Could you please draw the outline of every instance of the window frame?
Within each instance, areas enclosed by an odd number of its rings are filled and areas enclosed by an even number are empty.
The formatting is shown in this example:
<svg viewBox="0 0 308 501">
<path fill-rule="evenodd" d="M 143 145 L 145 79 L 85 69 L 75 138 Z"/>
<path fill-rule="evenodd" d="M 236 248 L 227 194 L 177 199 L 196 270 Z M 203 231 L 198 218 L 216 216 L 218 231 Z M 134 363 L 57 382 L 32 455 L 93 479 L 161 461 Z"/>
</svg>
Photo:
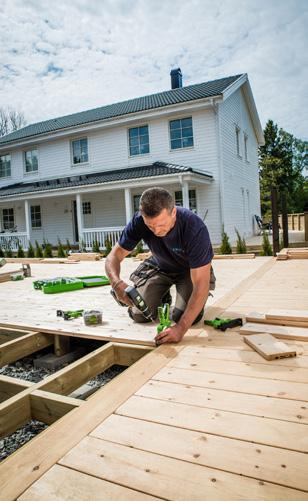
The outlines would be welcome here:
<svg viewBox="0 0 308 501">
<path fill-rule="evenodd" d="M 235 126 L 235 135 L 236 147 L 236 151 L 237 157 L 242 159 L 241 144 L 241 129 L 236 123 Z"/>
<path fill-rule="evenodd" d="M 42 217 L 41 206 L 39 205 L 31 205 L 30 207 L 30 211 L 31 229 L 34 230 L 38 230 L 42 229 Z M 35 221 L 39 221 L 40 225 L 34 224 Z M 37 218 L 37 208 L 39 209 L 38 214 L 39 212 L 39 216 Z"/>
<path fill-rule="evenodd" d="M 89 151 L 89 141 L 88 136 L 81 136 L 83 137 L 78 137 L 70 140 L 70 144 L 71 160 L 71 166 L 74 167 L 82 165 L 83 166 L 89 164 L 89 156 L 90 158 Z M 80 162 L 74 163 L 74 154 L 73 143 L 79 141 L 83 141 L 81 140 L 86 140 L 87 142 L 87 160 L 83 162 Z"/>
<path fill-rule="evenodd" d="M 150 127 L 148 123 L 144 123 L 133 127 L 129 127 L 127 130 L 127 134 L 128 154 L 129 158 L 134 158 L 147 155 L 150 155 L 151 150 L 150 145 Z M 139 153 L 135 154 L 131 154 L 130 137 L 130 131 L 134 129 L 140 129 L 144 127 L 147 127 L 148 131 L 148 147 L 149 151 L 145 153 L 141 153 L 140 150 L 141 145 L 140 140 L 140 135 L 138 131 L 138 136 L 137 136 L 139 141 L 138 143 Z"/>
<path fill-rule="evenodd" d="M 248 145 L 248 143 L 249 138 L 248 134 L 244 132 L 243 134 L 244 136 L 244 157 L 246 162 L 249 163 Z"/>
<path fill-rule="evenodd" d="M 182 116 L 179 118 L 174 118 L 168 122 L 169 140 L 169 151 L 172 152 L 180 150 L 180 151 L 193 149 L 195 146 L 194 133 L 193 118 L 192 114 L 188 116 Z M 176 148 L 172 148 L 171 127 L 171 123 L 177 121 L 188 120 L 186 119 L 191 119 L 191 122 L 192 136 L 188 136 L 193 138 L 192 139 L 193 144 L 188 146 L 183 146 Z M 180 127 L 181 133 L 181 137 L 179 138 L 180 139 L 182 144 L 183 138 L 182 132 L 183 128 L 181 123 L 181 129 Z"/>
<path fill-rule="evenodd" d="M 39 171 L 39 150 L 37 146 L 33 146 L 31 149 L 23 150 L 23 164 L 24 176 L 36 175 Z M 37 153 L 37 169 L 35 170 L 27 171 L 26 154 L 29 152 L 33 153 L 31 152 L 36 151 Z"/>
<path fill-rule="evenodd" d="M 133 196 L 133 213 L 139 212 L 139 206 L 140 202 L 141 194 L 136 194 L 134 195 Z M 136 204 L 136 200 L 138 199 L 138 201 Z M 138 206 L 137 208 L 137 204 L 138 202 Z"/>
<path fill-rule="evenodd" d="M 15 214 L 14 207 L 5 207 L 7 208 L 2 208 L 2 226 L 3 230 L 8 230 L 8 231 L 15 227 Z M 4 211 L 12 211 L 13 223 L 7 226 L 7 222 L 9 222 L 9 218 L 10 216 L 8 213 L 7 216 L 8 220 L 6 222 L 5 218 Z"/>
<path fill-rule="evenodd" d="M 83 201 L 82 204 L 82 214 L 85 215 L 91 215 L 92 213 L 92 208 L 91 201 Z"/>
<path fill-rule="evenodd" d="M 188 190 L 189 192 L 189 210 L 196 214 L 198 213 L 197 211 L 198 207 L 197 200 L 197 192 L 196 188 L 192 188 Z M 175 190 L 174 193 L 175 206 L 179 207 L 183 207 L 183 194 L 181 190 Z M 180 205 L 176 200 L 176 194 L 180 194 L 181 201 Z M 192 207 L 192 203 L 190 203 L 194 200 L 195 202 L 195 207 Z M 192 192 L 194 192 L 194 197 L 192 196 Z"/>
<path fill-rule="evenodd" d="M 3 179 L 11 178 L 12 176 L 12 172 L 11 157 L 11 153 L 4 153 L 0 155 L 0 158 L 5 157 L 9 157 L 9 171 L 10 173 L 3 176 L 1 176 L 1 170 L 0 173 L 0 177 L 1 181 Z"/>
</svg>

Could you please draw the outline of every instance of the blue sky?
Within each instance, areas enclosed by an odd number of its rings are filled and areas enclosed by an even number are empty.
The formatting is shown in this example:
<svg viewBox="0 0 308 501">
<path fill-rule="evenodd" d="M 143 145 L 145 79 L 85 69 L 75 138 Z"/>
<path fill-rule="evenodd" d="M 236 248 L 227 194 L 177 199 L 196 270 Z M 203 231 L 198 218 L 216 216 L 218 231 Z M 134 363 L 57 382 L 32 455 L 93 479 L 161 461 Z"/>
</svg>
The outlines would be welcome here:
<svg viewBox="0 0 308 501">
<path fill-rule="evenodd" d="M 189 0 L 56 0 L 52 1 L 40 0 L 2 0 L 0 7 L 0 106 L 9 106 L 23 111 L 29 123 L 76 112 L 131 98 L 170 89 L 170 68 L 181 66 L 185 86 L 243 72 L 248 73 L 262 125 L 271 117 L 280 126 L 302 139 L 307 139 L 308 69 L 307 59 L 308 47 L 308 1 L 304 0 Z"/>
</svg>

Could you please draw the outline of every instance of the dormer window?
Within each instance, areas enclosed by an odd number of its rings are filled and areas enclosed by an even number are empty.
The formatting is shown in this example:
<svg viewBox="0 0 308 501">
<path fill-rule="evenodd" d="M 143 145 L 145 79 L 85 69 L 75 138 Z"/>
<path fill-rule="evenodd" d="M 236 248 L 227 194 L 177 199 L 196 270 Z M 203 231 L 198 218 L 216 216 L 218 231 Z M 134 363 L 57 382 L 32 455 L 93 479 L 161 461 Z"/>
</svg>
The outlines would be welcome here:
<svg viewBox="0 0 308 501">
<path fill-rule="evenodd" d="M 89 162 L 88 161 L 88 142 L 87 138 L 84 138 L 72 141 L 72 160 L 74 165 L 80 164 Z"/>
</svg>

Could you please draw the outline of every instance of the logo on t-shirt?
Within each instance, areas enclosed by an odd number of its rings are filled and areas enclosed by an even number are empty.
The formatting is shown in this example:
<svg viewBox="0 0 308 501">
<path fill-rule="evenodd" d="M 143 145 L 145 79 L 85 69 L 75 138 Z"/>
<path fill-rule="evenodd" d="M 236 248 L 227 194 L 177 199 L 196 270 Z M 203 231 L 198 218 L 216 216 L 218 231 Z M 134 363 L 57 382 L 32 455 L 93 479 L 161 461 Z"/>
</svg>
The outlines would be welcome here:
<svg viewBox="0 0 308 501">
<path fill-rule="evenodd" d="M 173 247 L 172 250 L 173 252 L 178 253 L 184 253 L 184 249 L 176 247 Z"/>
</svg>

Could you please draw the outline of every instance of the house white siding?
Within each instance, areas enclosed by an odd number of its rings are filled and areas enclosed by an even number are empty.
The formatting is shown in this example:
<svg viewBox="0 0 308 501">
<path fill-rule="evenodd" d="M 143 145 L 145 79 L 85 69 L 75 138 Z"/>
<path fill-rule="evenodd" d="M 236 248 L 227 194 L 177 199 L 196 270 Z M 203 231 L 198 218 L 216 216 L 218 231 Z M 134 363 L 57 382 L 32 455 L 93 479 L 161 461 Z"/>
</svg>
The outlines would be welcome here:
<svg viewBox="0 0 308 501">
<path fill-rule="evenodd" d="M 259 184 L 258 165 L 258 145 L 256 137 L 242 90 L 239 89 L 225 101 L 219 105 L 220 122 L 222 166 L 223 178 L 222 182 L 223 190 L 223 221 L 225 229 L 232 241 L 235 240 L 236 236 L 234 228 L 236 227 L 241 235 L 247 236 L 252 235 L 254 227 L 254 214 L 260 214 Z M 236 127 L 239 127 L 239 135 L 240 157 L 237 152 L 236 133 Z M 248 150 L 248 162 L 245 157 L 245 153 L 244 134 L 248 138 L 247 142 Z"/>
</svg>

